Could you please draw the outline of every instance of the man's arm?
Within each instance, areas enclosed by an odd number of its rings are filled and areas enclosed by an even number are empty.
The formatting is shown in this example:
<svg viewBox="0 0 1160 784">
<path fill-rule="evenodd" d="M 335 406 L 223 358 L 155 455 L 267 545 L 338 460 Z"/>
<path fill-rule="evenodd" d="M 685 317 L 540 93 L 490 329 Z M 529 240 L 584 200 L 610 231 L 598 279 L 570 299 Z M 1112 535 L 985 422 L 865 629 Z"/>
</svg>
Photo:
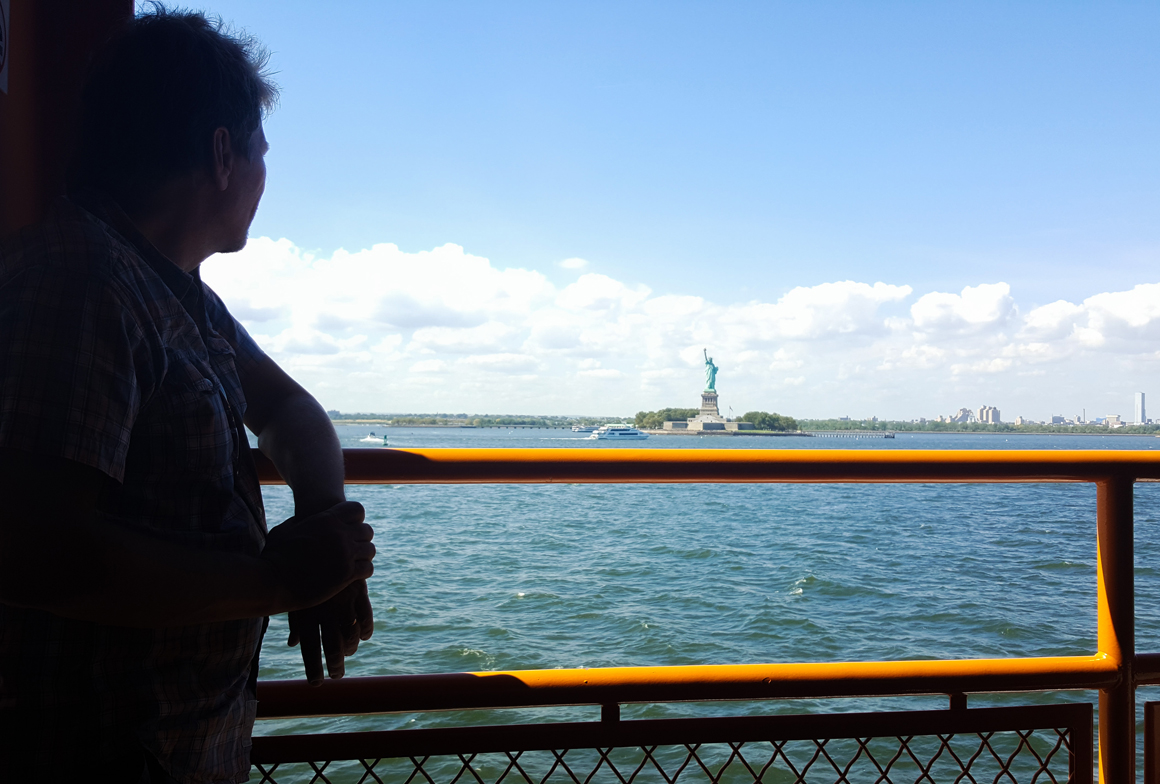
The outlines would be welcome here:
<svg viewBox="0 0 1160 784">
<path fill-rule="evenodd" d="M 315 399 L 268 357 L 264 357 L 252 367 L 242 372 L 241 379 L 247 402 L 245 424 L 259 437 L 259 448 L 276 466 L 293 491 L 296 517 L 303 517 L 325 510 L 345 500 L 343 458 L 338 438 L 328 416 Z"/>
<path fill-rule="evenodd" d="M 361 524 L 362 508 L 353 503 L 299 522 L 295 529 L 271 537 L 271 546 L 261 557 L 188 549 L 142 531 L 96 518 L 97 501 L 108 477 L 95 469 L 61 458 L 52 458 L 0 448 L 0 602 L 109 625 L 140 627 L 163 627 L 256 617 L 308 607 L 323 601 L 371 573 L 374 550 L 369 526 Z"/>
<path fill-rule="evenodd" d="M 258 435 L 260 449 L 274 464 L 293 491 L 296 518 L 317 513 L 345 500 L 343 456 L 337 436 L 328 416 L 319 403 L 272 360 L 264 356 L 255 363 L 242 369 L 240 375 L 247 401 L 246 425 Z M 357 580 L 323 605 L 290 614 L 290 646 L 299 644 L 308 681 L 316 685 L 322 681 L 322 658 L 325 651 L 326 668 L 332 678 L 341 678 L 345 673 L 344 657 L 355 653 L 360 640 L 367 640 L 373 635 L 373 614 L 364 580 Z"/>
</svg>

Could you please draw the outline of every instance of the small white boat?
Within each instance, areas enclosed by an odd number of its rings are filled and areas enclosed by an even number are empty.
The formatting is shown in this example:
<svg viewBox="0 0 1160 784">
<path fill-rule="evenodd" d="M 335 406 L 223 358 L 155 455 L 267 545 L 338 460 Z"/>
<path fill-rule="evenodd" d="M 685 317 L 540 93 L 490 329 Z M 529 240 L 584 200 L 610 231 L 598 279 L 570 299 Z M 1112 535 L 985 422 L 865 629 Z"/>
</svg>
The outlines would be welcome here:
<svg viewBox="0 0 1160 784">
<path fill-rule="evenodd" d="M 386 436 L 377 436 L 372 430 L 369 435 L 360 439 L 360 442 L 377 444 L 386 446 L 387 442 Z"/>
<path fill-rule="evenodd" d="M 589 437 L 590 439 L 611 440 L 640 440 L 647 439 L 650 435 L 626 424 L 613 424 L 609 423 L 595 430 Z"/>
<path fill-rule="evenodd" d="M 572 432 L 581 432 L 588 433 L 595 432 L 598 428 L 598 426 L 592 425 L 582 425 L 576 424 L 571 427 Z"/>
</svg>

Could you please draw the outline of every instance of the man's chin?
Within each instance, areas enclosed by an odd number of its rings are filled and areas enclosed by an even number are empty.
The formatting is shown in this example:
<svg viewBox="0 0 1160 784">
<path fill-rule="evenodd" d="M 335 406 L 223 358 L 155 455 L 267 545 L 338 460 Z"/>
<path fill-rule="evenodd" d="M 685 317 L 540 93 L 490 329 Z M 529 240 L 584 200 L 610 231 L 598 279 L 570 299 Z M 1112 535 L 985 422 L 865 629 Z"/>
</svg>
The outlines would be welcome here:
<svg viewBox="0 0 1160 784">
<path fill-rule="evenodd" d="M 242 236 L 241 238 L 228 244 L 226 247 L 219 251 L 221 253 L 231 253 L 238 252 L 245 248 L 248 241 L 248 236 Z"/>
</svg>

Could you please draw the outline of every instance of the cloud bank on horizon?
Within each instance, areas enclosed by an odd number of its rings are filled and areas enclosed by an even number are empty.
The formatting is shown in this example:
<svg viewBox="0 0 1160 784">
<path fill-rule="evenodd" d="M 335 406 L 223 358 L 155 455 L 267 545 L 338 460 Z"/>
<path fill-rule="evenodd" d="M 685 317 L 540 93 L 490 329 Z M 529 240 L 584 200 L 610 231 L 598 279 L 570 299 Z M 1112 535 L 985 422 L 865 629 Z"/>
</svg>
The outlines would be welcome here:
<svg viewBox="0 0 1160 784">
<path fill-rule="evenodd" d="M 702 380 L 702 348 L 722 367 L 718 382 L 723 411 L 769 410 L 801 417 L 929 418 L 966 406 L 997 405 L 1008 422 L 1018 414 L 1039 420 L 1053 413 L 1131 414 L 1131 392 L 1160 390 L 1160 283 L 1143 283 L 1126 290 L 1095 293 L 1078 303 L 1018 304 L 1008 283 L 980 281 L 957 292 L 917 292 L 903 283 L 837 281 L 796 288 L 769 300 L 719 305 L 692 293 L 661 293 L 596 272 L 581 258 L 551 264 L 575 279 L 560 287 L 536 270 L 501 268 L 453 243 L 413 254 L 389 244 L 317 258 L 286 239 L 253 238 L 242 252 L 208 259 L 202 273 L 261 346 L 328 407 L 345 411 L 573 414 L 624 414 L 667 406 L 696 406 Z"/>
</svg>

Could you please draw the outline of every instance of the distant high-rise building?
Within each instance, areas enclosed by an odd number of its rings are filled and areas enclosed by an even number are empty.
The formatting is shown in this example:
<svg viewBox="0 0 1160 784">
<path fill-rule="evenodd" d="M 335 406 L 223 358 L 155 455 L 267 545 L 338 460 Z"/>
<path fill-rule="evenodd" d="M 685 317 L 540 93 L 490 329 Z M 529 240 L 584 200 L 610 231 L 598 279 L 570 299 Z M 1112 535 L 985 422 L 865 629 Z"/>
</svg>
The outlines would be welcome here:
<svg viewBox="0 0 1160 784">
<path fill-rule="evenodd" d="M 983 406 L 978 411 L 977 418 L 980 423 L 995 424 L 1001 423 L 999 408 L 991 406 Z"/>
<path fill-rule="evenodd" d="M 1147 421 L 1145 407 L 1145 393 L 1141 392 L 1135 393 L 1134 420 L 1134 424 L 1145 424 Z"/>
</svg>

